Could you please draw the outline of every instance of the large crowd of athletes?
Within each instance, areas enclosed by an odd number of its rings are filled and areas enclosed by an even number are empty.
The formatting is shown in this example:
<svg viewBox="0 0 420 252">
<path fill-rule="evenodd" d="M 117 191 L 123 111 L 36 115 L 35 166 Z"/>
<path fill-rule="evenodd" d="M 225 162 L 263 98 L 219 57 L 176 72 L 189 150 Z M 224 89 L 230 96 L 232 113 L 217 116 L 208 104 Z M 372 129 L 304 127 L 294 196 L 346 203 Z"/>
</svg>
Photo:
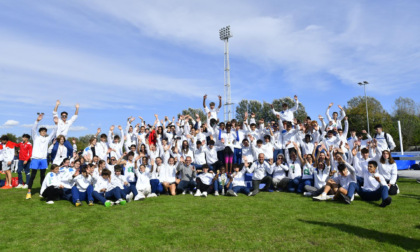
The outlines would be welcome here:
<svg viewBox="0 0 420 252">
<path fill-rule="evenodd" d="M 282 192 L 302 194 L 316 200 L 335 200 L 351 204 L 355 196 L 367 201 L 381 200 L 381 208 L 391 204 L 391 196 L 399 193 L 397 182 L 397 166 L 390 153 L 395 146 L 392 136 L 384 132 L 381 125 L 376 125 L 373 138 L 365 130 L 358 132 L 350 127 L 343 107 L 338 106 L 339 112 L 330 113 L 332 102 L 326 110 L 326 118 L 319 116 L 318 121 L 308 117 L 302 122 L 293 117 L 299 106 L 298 97 L 294 95 L 295 105 L 292 109 L 283 103 L 281 111 L 272 110 L 278 120 L 266 122 L 252 114 L 245 113 L 243 121 L 220 122 L 217 116 L 222 104 L 220 95 L 218 107 L 213 101 L 206 105 L 207 94 L 202 101 L 207 120 L 202 121 L 198 115 L 193 116 L 185 115 L 170 119 L 166 116 L 160 121 L 158 115 L 152 126 L 139 117 L 140 122 L 134 125 L 135 117 L 129 117 L 124 126 L 112 126 L 104 134 L 99 128 L 83 151 L 78 152 L 75 142 L 71 143 L 66 139 L 70 126 L 76 121 L 79 111 L 78 103 L 74 114 L 69 120 L 67 111 L 58 114 L 59 100 L 53 111 L 55 127 L 48 132 L 46 127 L 39 126 L 45 114 L 39 113 L 32 127 L 31 134 L 24 134 L 20 143 L 10 142 L 6 134 L 1 137 L 0 156 L 2 171 L 6 176 L 5 185 L 0 189 L 12 189 L 11 167 L 15 154 L 15 149 L 19 149 L 18 184 L 15 188 L 27 189 L 26 199 L 31 199 L 34 180 L 39 170 L 41 187 L 39 196 L 44 198 L 47 204 L 52 204 L 57 200 L 67 200 L 76 206 L 100 204 L 109 207 L 116 204 L 124 205 L 128 202 L 164 195 L 191 194 L 198 197 L 206 197 L 211 194 L 236 197 L 240 194 L 254 196 L 261 192 Z M 50 172 L 45 174 L 50 162 Z M 22 174 L 26 175 L 25 184 Z"/>
</svg>

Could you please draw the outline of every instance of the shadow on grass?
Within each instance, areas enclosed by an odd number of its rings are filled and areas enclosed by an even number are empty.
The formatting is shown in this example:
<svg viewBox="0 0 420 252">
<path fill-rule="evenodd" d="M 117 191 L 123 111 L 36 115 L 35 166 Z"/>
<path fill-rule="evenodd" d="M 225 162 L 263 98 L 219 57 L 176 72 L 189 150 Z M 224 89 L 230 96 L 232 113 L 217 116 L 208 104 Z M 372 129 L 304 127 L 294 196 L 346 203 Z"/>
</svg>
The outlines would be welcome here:
<svg viewBox="0 0 420 252">
<path fill-rule="evenodd" d="M 419 199 L 420 201 L 420 195 L 416 194 L 401 194 L 398 196 L 402 197 L 406 197 L 410 198 Z"/>
<path fill-rule="evenodd" d="M 386 243 L 393 245 L 398 246 L 405 250 L 409 250 L 416 251 L 419 249 L 420 239 L 409 238 L 401 235 L 381 232 L 375 230 L 371 230 L 361 227 L 346 224 L 342 223 L 331 223 L 315 221 L 299 220 L 300 221 L 309 224 L 335 228 L 341 231 L 361 237 L 366 238 L 377 241 L 377 242 Z M 420 224 L 415 227 L 420 228 Z"/>
</svg>

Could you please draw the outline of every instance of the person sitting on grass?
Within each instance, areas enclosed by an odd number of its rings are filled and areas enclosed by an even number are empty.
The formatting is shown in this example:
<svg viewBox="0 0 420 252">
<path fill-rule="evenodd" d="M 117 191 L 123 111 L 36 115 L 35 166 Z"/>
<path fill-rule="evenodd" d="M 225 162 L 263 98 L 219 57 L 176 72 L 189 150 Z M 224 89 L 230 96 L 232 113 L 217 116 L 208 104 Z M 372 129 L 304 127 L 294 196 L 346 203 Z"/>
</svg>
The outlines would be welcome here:
<svg viewBox="0 0 420 252">
<path fill-rule="evenodd" d="M 125 198 L 125 195 L 128 195 L 130 200 L 131 200 L 137 195 L 136 184 L 136 180 L 135 175 L 134 168 L 136 161 L 134 158 L 135 154 L 131 151 L 127 153 L 129 154 L 124 154 L 119 160 L 118 164 L 122 164 L 125 166 L 124 173 L 124 178 L 127 183 L 128 181 L 128 184 L 124 184 L 122 191 L 123 198 Z M 127 157 L 127 161 L 123 160 L 123 159 L 126 155 Z M 116 172 L 115 168 L 118 166 L 116 165 L 115 164 L 114 169 Z M 122 170 L 121 169 L 120 174 L 121 174 Z"/>
<path fill-rule="evenodd" d="M 349 164 L 343 160 L 341 156 L 337 159 L 338 163 L 339 161 L 338 168 L 339 173 L 337 177 L 328 180 L 327 185 L 326 185 L 322 194 L 316 197 L 313 197 L 314 200 L 327 200 L 327 194 L 331 191 L 334 195 L 333 199 L 336 200 L 342 199 L 348 202 L 352 201 L 354 195 L 352 194 L 347 198 L 349 187 L 351 183 L 357 183 L 355 169 Z"/>
<path fill-rule="evenodd" d="M 134 197 L 133 192 L 131 192 L 130 184 L 129 183 L 125 175 L 122 175 L 122 171 L 123 169 L 120 165 L 116 165 L 114 168 L 114 176 L 112 176 L 111 181 L 112 184 L 116 187 L 120 188 L 122 198 L 127 200 L 127 202 L 130 202 L 133 198 Z"/>
<path fill-rule="evenodd" d="M 184 159 L 181 155 L 180 160 L 182 162 L 179 162 L 177 168 L 177 172 L 181 172 L 181 180 L 178 185 L 177 189 L 182 192 L 183 196 L 188 190 L 192 195 L 195 185 L 196 187 L 196 182 L 195 180 L 196 176 L 196 172 L 195 167 L 191 165 L 192 161 L 191 157 L 187 157 Z"/>
<path fill-rule="evenodd" d="M 40 193 L 45 199 L 47 204 L 54 204 L 54 201 L 60 200 L 63 194 L 63 190 L 64 186 L 61 182 L 61 180 L 59 176 L 59 166 L 54 164 L 51 167 L 51 172 L 48 173 L 42 184 L 41 188 Z"/>
<path fill-rule="evenodd" d="M 361 198 L 361 199 L 367 201 L 376 201 L 382 198 L 382 202 L 379 207 L 385 207 L 391 204 L 392 198 L 388 196 L 388 185 L 384 177 L 380 174 L 379 174 L 377 170 L 378 164 L 376 161 L 369 161 L 368 166 L 368 170 L 365 170 L 363 175 L 364 179 L 364 184 L 361 188 L 356 182 L 351 182 L 348 190 L 348 195 L 344 197 L 346 203 L 349 204 L 351 203 L 351 198 L 354 194 L 356 191 Z"/>
<path fill-rule="evenodd" d="M 247 172 L 249 173 L 253 173 L 252 181 L 253 189 L 252 194 L 255 195 L 260 191 L 259 187 L 261 183 L 265 183 L 265 187 L 261 190 L 266 191 L 268 191 L 272 183 L 272 177 L 270 176 L 272 173 L 272 167 L 273 161 L 271 158 L 270 163 L 265 162 L 265 157 L 263 153 L 258 154 L 258 161 L 252 164 L 251 168 L 247 168 Z"/>
<path fill-rule="evenodd" d="M 76 177 L 74 179 L 74 185 L 72 188 L 72 200 L 73 204 L 77 207 L 82 205 L 81 201 L 87 200 L 86 201 L 90 207 L 94 205 L 93 192 L 92 177 L 88 172 L 88 171 L 87 167 L 83 167 L 82 166 L 81 171 L 79 175 L 79 169 L 76 169 L 76 174 L 75 172 Z M 74 162 L 80 164 L 80 161 Z"/>
<path fill-rule="evenodd" d="M 299 160 L 297 160 L 297 156 L 296 151 L 291 151 L 289 155 L 289 149 L 286 149 L 285 152 L 287 154 L 285 154 L 287 162 L 289 168 L 288 175 L 289 180 L 288 189 L 287 187 L 288 192 L 294 192 L 296 191 L 301 180 L 301 176 L 302 172 L 301 165 Z"/>
<path fill-rule="evenodd" d="M 256 195 L 254 194 L 246 187 L 245 180 L 245 174 L 250 164 L 250 163 L 247 162 L 247 158 L 243 156 L 244 166 L 241 170 L 239 166 L 240 165 L 235 164 L 233 165 L 234 173 L 232 173 L 229 177 L 230 179 L 227 185 L 229 189 L 226 194 L 228 196 L 233 196 L 237 197 L 237 193 L 243 193 L 248 196 L 252 196 Z"/>
<path fill-rule="evenodd" d="M 277 157 L 276 162 L 273 166 L 273 188 L 279 191 L 285 191 L 287 188 L 289 182 L 289 178 L 286 176 L 286 172 L 290 170 L 286 162 L 283 154 L 278 154 Z"/>
<path fill-rule="evenodd" d="M 304 190 L 305 188 L 304 196 L 310 196 L 308 197 L 318 196 L 323 192 L 324 192 L 327 181 L 330 174 L 330 169 L 329 162 L 327 159 L 327 164 L 323 162 L 319 162 L 317 165 L 317 169 L 313 172 L 314 178 L 314 186 L 306 185 L 305 184 Z"/>
<path fill-rule="evenodd" d="M 96 182 L 94 186 L 93 196 L 96 200 L 101 202 L 105 207 L 109 207 L 115 204 L 119 204 L 124 205 L 126 204 L 126 200 L 123 200 L 121 195 L 121 191 L 119 187 L 115 187 L 111 182 L 111 172 L 107 169 L 103 169 L 101 175 Z M 112 199 L 117 199 L 115 203 L 110 200 L 108 200 L 112 198 Z"/>
<path fill-rule="evenodd" d="M 221 167 L 220 173 L 219 170 L 216 175 L 216 179 L 214 182 L 214 188 L 215 192 L 214 194 L 215 196 L 219 196 L 219 194 L 224 195 L 227 191 L 229 187 L 227 187 L 227 185 L 229 181 L 228 175 L 226 172 L 226 171 L 225 167 Z"/>
<path fill-rule="evenodd" d="M 296 152 L 297 150 L 298 157 L 302 165 L 302 173 L 303 173 L 300 181 L 299 182 L 298 187 L 296 192 L 301 194 L 304 190 L 304 186 L 308 185 L 309 186 L 313 186 L 314 181 L 313 177 L 314 177 L 313 173 L 315 169 L 314 165 L 315 161 L 313 155 L 315 153 L 311 154 L 307 154 L 306 157 L 302 158 L 301 152 L 299 147 L 297 143 L 293 142 Z"/>
<path fill-rule="evenodd" d="M 396 183 L 398 179 L 397 166 L 396 162 L 393 159 L 389 150 L 383 150 L 381 154 L 378 148 L 376 148 L 376 157 L 378 164 L 378 170 L 379 174 L 383 176 L 388 185 L 389 191 L 389 195 L 395 195 L 399 193 L 399 189 L 397 184 Z"/>
<path fill-rule="evenodd" d="M 76 170 L 74 168 L 70 167 L 70 161 L 67 157 L 62 162 L 59 171 L 59 176 L 61 180 L 61 182 L 64 186 L 63 191 L 63 196 L 62 194 L 63 199 L 70 201 L 72 196 L 72 188 L 74 185 L 74 178 L 80 173 L 76 174 L 75 175 Z"/>
<path fill-rule="evenodd" d="M 210 193 L 214 190 L 213 185 L 217 178 L 214 176 L 213 172 L 209 173 L 209 166 L 206 164 L 202 166 L 203 171 L 204 172 L 199 175 L 196 177 L 197 188 L 196 192 L 194 196 L 197 197 L 201 196 L 203 197 L 207 197 L 208 193 Z"/>
</svg>

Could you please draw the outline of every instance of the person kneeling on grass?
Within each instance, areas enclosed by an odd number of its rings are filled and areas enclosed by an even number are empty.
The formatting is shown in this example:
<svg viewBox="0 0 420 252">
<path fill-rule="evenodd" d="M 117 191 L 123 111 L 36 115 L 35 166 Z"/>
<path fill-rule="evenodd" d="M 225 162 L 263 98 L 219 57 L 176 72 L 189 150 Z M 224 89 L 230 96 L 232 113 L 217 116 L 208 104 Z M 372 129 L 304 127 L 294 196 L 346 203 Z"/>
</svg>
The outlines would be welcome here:
<svg viewBox="0 0 420 252">
<path fill-rule="evenodd" d="M 135 172 L 137 177 L 136 188 L 138 193 L 136 197 L 133 199 L 136 201 L 140 200 L 144 200 L 151 192 L 150 177 L 150 173 L 146 171 L 146 166 L 142 163 L 138 169 L 136 161 L 135 168 Z"/>
<path fill-rule="evenodd" d="M 111 172 L 107 169 L 103 169 L 101 175 L 96 182 L 94 186 L 93 197 L 107 207 L 109 207 L 115 204 L 119 204 L 124 205 L 126 204 L 126 200 L 123 200 L 121 195 L 121 191 L 119 187 L 115 187 L 111 182 Z M 118 199 L 115 203 L 109 200 L 110 198 Z"/>
<path fill-rule="evenodd" d="M 348 195 L 348 190 L 351 183 L 357 183 L 355 169 L 351 165 L 346 162 L 339 162 L 338 167 L 339 175 L 333 179 L 329 179 L 326 185 L 322 194 L 316 197 L 313 197 L 314 200 L 327 200 L 327 195 L 331 190 L 334 195 L 333 199 L 336 200 L 342 199 L 347 203 L 352 201 L 354 195 L 350 195 L 349 197 L 345 197 Z"/>
<path fill-rule="evenodd" d="M 361 188 L 357 183 L 353 182 L 351 183 L 348 190 L 348 195 L 344 197 L 347 204 L 351 204 L 350 199 L 354 194 L 354 191 L 358 193 L 362 200 L 369 201 L 376 201 L 382 198 L 382 202 L 379 207 L 385 207 L 391 204 L 392 198 L 388 196 L 388 185 L 384 177 L 377 172 L 378 163 L 375 161 L 368 161 L 368 170 L 363 171 L 364 184 Z"/>
<path fill-rule="evenodd" d="M 252 196 L 256 195 L 254 194 L 246 187 L 245 182 L 245 175 L 246 171 L 249 166 L 249 162 L 248 164 L 247 159 L 244 155 L 243 159 L 244 161 L 244 168 L 240 169 L 239 165 L 235 164 L 233 165 L 234 173 L 230 176 L 230 180 L 227 186 L 229 189 L 226 194 L 228 196 L 237 196 L 237 193 L 243 193 L 248 196 Z"/>
<path fill-rule="evenodd" d="M 55 199 L 56 200 L 60 200 L 63 194 L 63 190 L 64 186 L 61 182 L 61 180 L 59 176 L 59 166 L 54 164 L 51 167 L 51 172 L 49 172 L 43 182 L 41 187 L 40 194 L 46 199 L 46 203 L 49 204 L 54 204 Z"/>
<path fill-rule="evenodd" d="M 201 196 L 206 198 L 209 192 L 210 194 L 213 190 L 213 185 L 217 178 L 215 177 L 213 173 L 209 173 L 209 166 L 205 163 L 202 167 L 203 171 L 204 172 L 199 175 L 198 175 L 196 180 L 197 186 L 197 188 L 196 192 L 194 196 L 197 197 Z"/>
<path fill-rule="evenodd" d="M 74 181 L 75 185 L 72 188 L 71 193 L 72 191 L 72 200 L 73 204 L 77 207 L 82 205 L 81 201 L 86 200 L 89 206 L 93 206 L 94 199 L 93 198 L 93 192 L 92 177 L 88 172 L 88 168 L 86 167 L 82 167 L 81 169 L 81 173 L 79 174 L 78 168 L 75 173 L 76 177 L 75 176 Z"/>
</svg>

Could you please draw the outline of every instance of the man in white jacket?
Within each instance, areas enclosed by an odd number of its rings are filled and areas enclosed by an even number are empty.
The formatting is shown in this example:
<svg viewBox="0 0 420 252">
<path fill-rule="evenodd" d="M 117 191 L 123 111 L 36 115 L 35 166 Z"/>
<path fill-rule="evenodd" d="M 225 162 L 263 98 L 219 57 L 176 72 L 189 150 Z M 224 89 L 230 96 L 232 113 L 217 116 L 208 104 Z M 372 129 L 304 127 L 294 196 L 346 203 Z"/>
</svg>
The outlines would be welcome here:
<svg viewBox="0 0 420 252">
<path fill-rule="evenodd" d="M 47 136 L 47 128 L 43 127 L 39 128 L 39 136 L 36 131 L 38 127 L 39 122 L 43 119 L 44 114 L 42 113 L 38 115 L 38 116 L 32 128 L 33 149 L 32 156 L 31 165 L 30 163 L 31 175 L 30 180 L 28 184 L 28 191 L 25 199 L 31 199 L 31 192 L 32 186 L 38 170 L 40 170 L 41 176 L 41 185 L 44 180 L 45 176 L 45 172 L 48 167 L 47 159 L 48 149 L 49 144 L 55 136 L 57 128 L 56 125 L 53 129 L 50 135 Z M 54 119 L 55 124 L 57 125 L 59 119 L 55 118 Z"/>
</svg>

